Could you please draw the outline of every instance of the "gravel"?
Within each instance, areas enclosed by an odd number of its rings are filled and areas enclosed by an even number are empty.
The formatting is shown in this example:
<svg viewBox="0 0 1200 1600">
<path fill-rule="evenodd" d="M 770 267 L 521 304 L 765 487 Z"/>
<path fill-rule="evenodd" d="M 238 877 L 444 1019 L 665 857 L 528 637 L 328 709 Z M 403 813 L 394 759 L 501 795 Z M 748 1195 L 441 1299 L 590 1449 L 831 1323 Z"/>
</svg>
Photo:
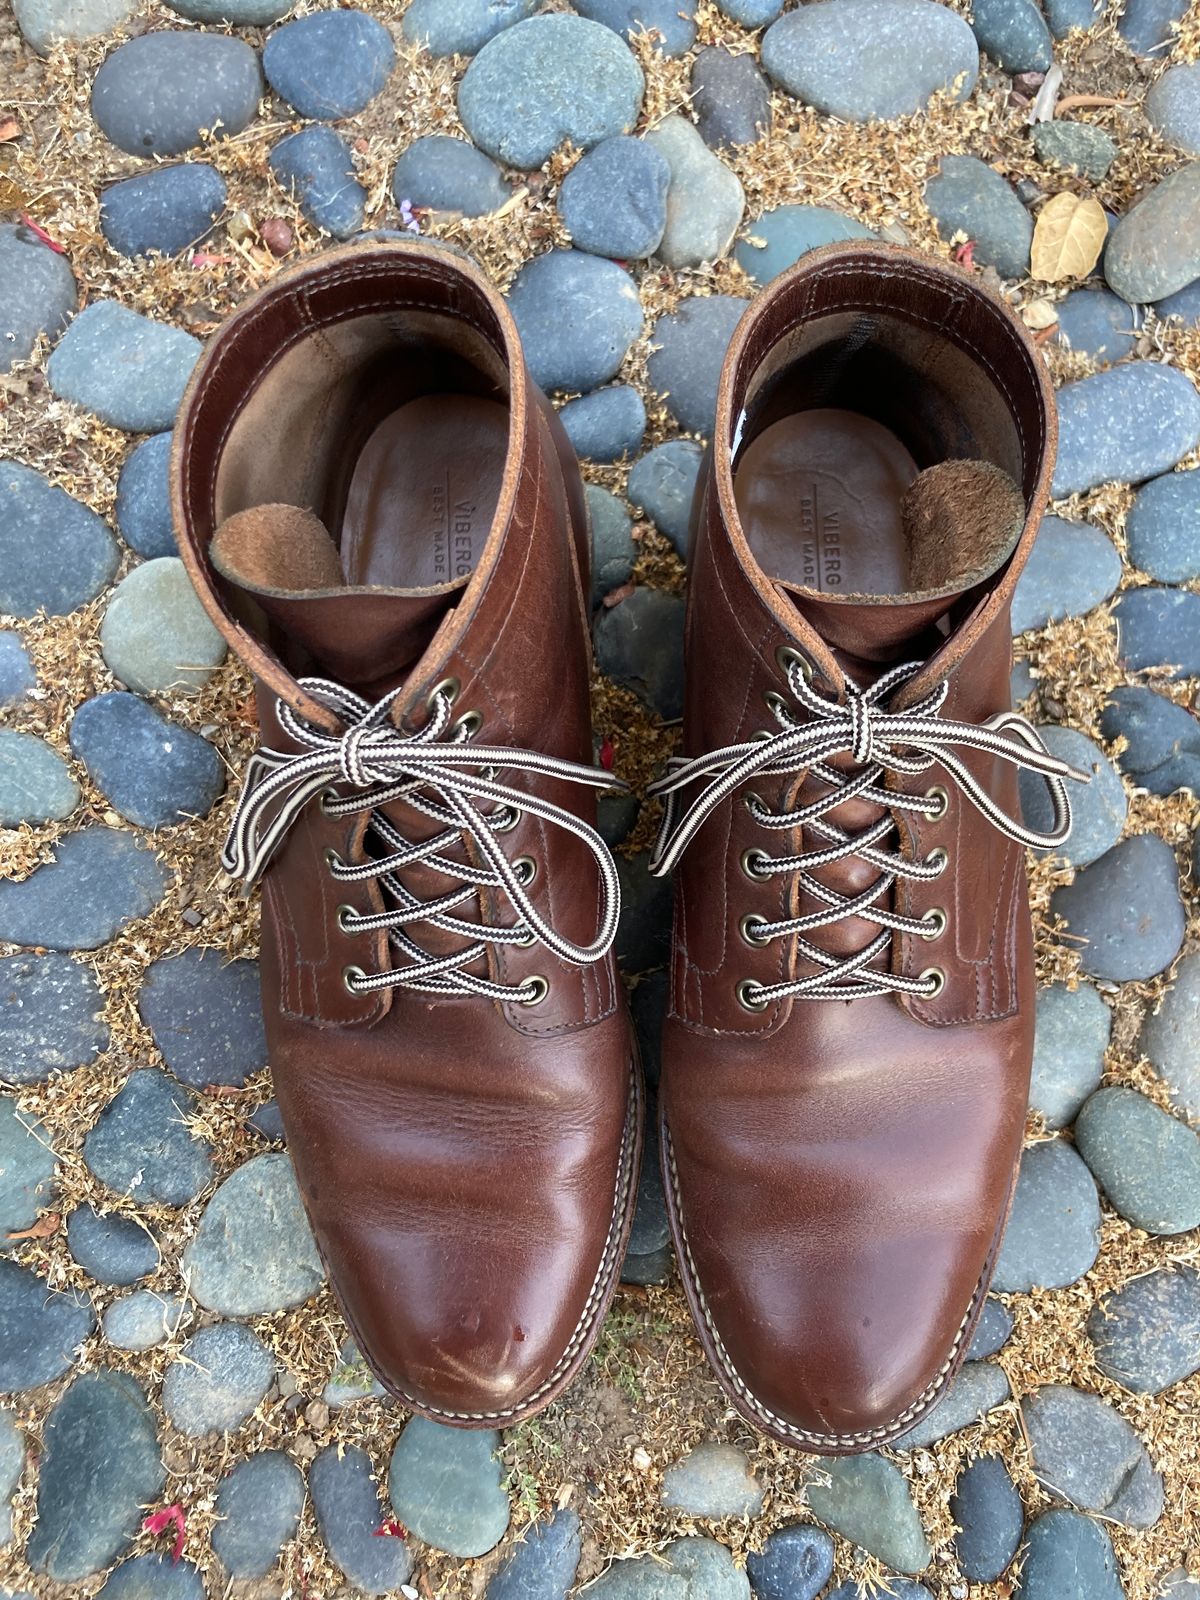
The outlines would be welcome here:
<svg viewBox="0 0 1200 1600">
<path fill-rule="evenodd" d="M 182 562 L 176 557 L 163 557 L 134 568 L 118 585 L 108 605 L 99 635 L 105 663 L 120 682 L 138 693 L 195 693 L 206 684 L 226 657 L 226 645 L 197 598 Z"/>
<path fill-rule="evenodd" d="M 1013 1206 L 992 1285 L 999 1292 L 1028 1292 L 1037 1288 L 1064 1288 L 1077 1281 L 1093 1266 L 1099 1254 L 1101 1215 L 1097 1189 L 1088 1168 L 1071 1145 L 1060 1139 L 1031 1144 L 1023 1153 Z"/>
<path fill-rule="evenodd" d="M 121 255 L 135 257 L 156 253 L 172 257 L 203 240 L 225 208 L 227 193 L 225 181 L 213 166 L 202 163 L 181 163 L 117 182 L 102 191 L 100 206 L 101 228 L 110 245 Z"/>
<path fill-rule="evenodd" d="M 559 14 L 529 17 L 486 42 L 469 66 L 459 87 L 458 113 L 470 137 L 489 154 L 521 171 L 539 167 L 565 139 L 584 151 L 611 135 L 630 132 L 640 114 L 645 87 L 643 72 L 623 41 L 608 28 L 579 16 Z"/>
<path fill-rule="evenodd" d="M 590 391 L 614 377 L 644 325 L 636 284 L 627 272 L 615 263 L 579 251 L 556 249 L 533 259 L 519 271 L 509 292 L 510 308 L 520 334 L 531 376 L 544 391 Z M 500 38 L 515 37 L 516 30 Z"/>
<path fill-rule="evenodd" d="M 76 281 L 67 257 L 49 248 L 32 229 L 20 222 L 0 225 L 0 375 L 10 371 L 14 363 L 27 360 L 42 333 L 55 341 L 77 308 L 78 296 Z"/>
<path fill-rule="evenodd" d="M 9 1236 L 23 1234 L 35 1224 L 40 1210 L 47 1205 L 53 1194 L 56 1170 L 56 1160 L 49 1135 L 38 1118 L 31 1112 L 21 1110 L 13 1098 L 0 1095 L 0 1242 L 5 1249 L 19 1247 L 19 1241 Z"/>
<path fill-rule="evenodd" d="M 1163 1484 L 1137 1434 L 1118 1412 L 1098 1397 L 1061 1385 L 1050 1385 L 1023 1397 L 1021 1409 L 1036 1476 L 1050 1492 L 1080 1509 L 1099 1513 L 1109 1520 L 1136 1528 L 1151 1528 L 1163 1512 Z"/>
<path fill-rule="evenodd" d="M 213 1168 L 212 1150 L 208 1141 L 192 1134 L 184 1120 L 197 1114 L 198 1105 L 190 1094 L 155 1067 L 134 1070 L 84 1139 L 83 1156 L 89 1170 L 113 1191 L 142 1201 L 182 1207 L 192 1200 L 211 1180 Z"/>
<path fill-rule="evenodd" d="M 147 559 L 176 555 L 177 551 L 170 505 L 168 476 L 173 434 L 164 431 L 140 442 L 127 457 L 118 479 L 115 513 L 117 525 L 124 540 L 139 555 Z"/>
<path fill-rule="evenodd" d="M 1036 1032 L 1030 1098 L 1031 1109 L 1040 1114 L 1047 1127 L 1055 1130 L 1069 1125 L 1089 1096 L 1099 1087 L 1112 1027 L 1112 1012 L 1095 988 L 1084 982 L 1073 990 L 1061 982 L 1039 990 L 1036 1005 Z"/>
<path fill-rule="evenodd" d="M 264 88 L 257 53 L 242 40 L 215 32 L 162 30 L 149 32 L 118 46 L 106 57 L 93 82 L 90 108 L 101 130 L 118 149 L 140 157 L 178 155 L 201 144 L 206 129 L 227 138 L 243 131 L 254 117 Z"/>
<path fill-rule="evenodd" d="M 433 1548 L 467 1560 L 484 1554 L 496 1546 L 509 1525 L 510 1509 L 496 1452 L 500 1444 L 499 1434 L 490 1430 L 463 1430 L 447 1427 L 422 1417 L 410 1418 L 392 1452 L 388 1476 L 389 1496 L 400 1522 Z"/>
<path fill-rule="evenodd" d="M 70 729 L 71 749 L 87 768 L 93 782 L 117 812 L 140 827 L 159 828 L 206 816 L 225 789 L 225 768 L 214 746 L 205 737 L 168 721 L 137 695 L 112 691 L 85 702 L 76 713 Z"/>
<path fill-rule="evenodd" d="M 180 1080 L 200 1090 L 213 1086 L 242 1087 L 247 1078 L 267 1065 L 267 1050 L 262 1015 L 259 963 L 249 960 L 225 961 L 218 951 L 191 948 L 176 956 L 158 959 L 148 967 L 138 1000 L 139 1011 L 167 1065 Z"/>
<path fill-rule="evenodd" d="M 764 1491 L 754 1476 L 745 1454 L 734 1445 L 706 1442 L 697 1446 L 686 1456 L 668 1468 L 663 1477 L 661 1501 L 664 1506 L 695 1517 L 717 1520 L 728 1517 L 756 1517 L 763 1507 Z"/>
<path fill-rule="evenodd" d="M 201 1437 L 213 1431 L 230 1432 L 248 1419 L 262 1401 L 276 1374 L 276 1361 L 270 1350 L 253 1331 L 237 1323 L 219 1323 L 200 1329 L 166 1370 L 163 1386 L 163 1406 L 169 1420 L 187 1437 Z"/>
<path fill-rule="evenodd" d="M 1119 1215 L 1154 1235 L 1176 1235 L 1200 1226 L 1200 1135 L 1132 1088 L 1113 1086 L 1098 1090 L 1081 1109 L 1074 1128 L 1077 1148 Z"/>
<path fill-rule="evenodd" d="M 0 612 L 25 619 L 40 611 L 63 616 L 96 597 L 113 578 L 119 563 L 119 550 L 111 531 L 100 517 L 31 468 L 15 462 L 0 461 Z"/>
<path fill-rule="evenodd" d="M 53 860 L 38 867 L 23 881 L 0 881 L 0 938 L 16 944 L 60 950 L 91 950 L 103 946 L 129 923 L 146 915 L 160 902 L 167 887 L 167 872 L 152 850 L 143 847 L 132 835 L 92 824 L 60 839 Z"/>
<path fill-rule="evenodd" d="M 142 1388 L 127 1374 L 100 1367 L 75 1379 L 52 1409 L 45 1425 L 37 1495 L 37 1520 L 28 1540 L 27 1559 L 31 1568 L 61 1583 L 75 1582 L 101 1572 L 130 1546 L 148 1505 L 154 1505 L 166 1479 L 153 1414 Z"/>
<path fill-rule="evenodd" d="M 0 959 L 0 1079 L 10 1084 L 43 1083 L 52 1073 L 69 1072 L 91 1061 L 109 1045 L 109 1029 L 103 1018 L 104 998 L 92 969 L 62 953 L 39 955 L 22 953 Z"/>
<path fill-rule="evenodd" d="M 1078 942 L 1082 970 L 1091 977 L 1120 981 L 1148 979 L 1168 968 L 1184 940 L 1185 916 L 1178 889 L 1178 874 L 1174 853 L 1164 841 L 1151 834 L 1139 834 L 1123 840 L 1098 861 L 1078 871 L 1072 884 L 1053 891 L 1050 910 L 1065 920 L 1073 945 Z"/>
<path fill-rule="evenodd" d="M 324 1272 L 300 1199 L 290 1159 L 283 1152 L 269 1152 L 250 1159 L 225 1179 L 207 1205 L 195 1235 L 183 1253 L 182 1262 L 194 1298 L 207 1309 L 236 1317 L 266 1314 L 296 1306 L 309 1299 L 324 1283 Z"/>
<path fill-rule="evenodd" d="M 112 300 L 94 300 L 76 317 L 52 354 L 47 366 L 47 380 L 57 397 L 75 403 L 117 428 L 141 434 L 170 429 L 201 347 L 198 339 L 179 329 L 145 317 Z M 156 34 L 131 43 L 149 42 Z"/>
</svg>

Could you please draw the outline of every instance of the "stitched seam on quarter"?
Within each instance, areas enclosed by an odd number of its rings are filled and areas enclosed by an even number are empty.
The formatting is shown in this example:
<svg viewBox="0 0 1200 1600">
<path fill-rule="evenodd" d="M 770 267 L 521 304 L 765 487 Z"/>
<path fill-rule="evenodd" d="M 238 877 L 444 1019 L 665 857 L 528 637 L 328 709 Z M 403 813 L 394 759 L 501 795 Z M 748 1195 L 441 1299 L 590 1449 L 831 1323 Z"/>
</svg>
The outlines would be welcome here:
<svg viewBox="0 0 1200 1600">
<path fill-rule="evenodd" d="M 684 1265 L 713 1343 L 717 1363 L 729 1382 L 751 1410 L 769 1425 L 793 1439 L 810 1444 L 883 1444 L 905 1433 L 936 1400 L 950 1378 L 976 1309 L 985 1291 L 986 1269 L 976 1288 L 946 1360 L 930 1384 L 907 1410 L 885 1427 L 854 1433 L 819 1433 L 799 1428 L 774 1413 L 754 1395 L 734 1367 L 717 1329 L 700 1283 L 683 1218 L 681 1197 L 672 1141 L 668 1130 L 665 1135 L 678 1233 L 683 1246 Z"/>
<path fill-rule="evenodd" d="M 624 1229 L 625 1211 L 630 1189 L 636 1138 L 638 1094 L 635 1082 L 631 1079 L 620 1179 L 615 1199 L 611 1223 L 600 1265 L 571 1340 L 555 1368 L 539 1387 L 517 1405 L 501 1411 L 455 1411 L 423 1403 L 398 1386 L 390 1385 L 390 1392 L 422 1413 L 466 1421 L 503 1421 L 526 1411 L 563 1379 L 588 1336 L 607 1295 L 618 1261 L 614 1261 Z"/>
</svg>

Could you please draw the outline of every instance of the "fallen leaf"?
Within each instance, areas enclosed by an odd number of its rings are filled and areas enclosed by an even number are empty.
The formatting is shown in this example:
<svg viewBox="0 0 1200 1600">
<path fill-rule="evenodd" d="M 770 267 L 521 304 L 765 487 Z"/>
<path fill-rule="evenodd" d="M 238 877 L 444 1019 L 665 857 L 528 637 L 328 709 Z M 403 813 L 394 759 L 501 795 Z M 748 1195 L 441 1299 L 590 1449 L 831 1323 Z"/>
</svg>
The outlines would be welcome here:
<svg viewBox="0 0 1200 1600">
<path fill-rule="evenodd" d="M 0 116 L 0 141 L 7 141 L 16 138 L 20 132 L 20 124 L 14 116 Z"/>
<path fill-rule="evenodd" d="M 172 1562 L 177 1564 L 183 1554 L 186 1536 L 186 1523 L 182 1505 L 175 1503 L 149 1515 L 143 1520 L 142 1527 L 144 1531 L 153 1535 L 159 1535 L 173 1527 L 175 1534 L 172 1550 Z"/>
<path fill-rule="evenodd" d="M 1063 80 L 1063 69 L 1056 63 L 1047 73 L 1032 103 L 1027 116 L 1028 123 L 1032 125 L 1039 122 L 1051 120 L 1054 116 L 1058 96 Z"/>
<path fill-rule="evenodd" d="M 1084 278 L 1098 262 L 1107 238 L 1107 221 L 1102 205 L 1093 197 L 1063 192 L 1051 198 L 1040 212 L 1034 231 L 1031 258 L 1033 276 L 1048 283 Z"/>
<path fill-rule="evenodd" d="M 56 241 L 37 223 L 29 215 L 21 215 L 20 220 L 21 224 L 34 234 L 43 244 L 57 254 L 65 254 L 64 247 Z"/>
<path fill-rule="evenodd" d="M 29 1229 L 7 1233 L 6 1238 L 10 1241 L 17 1241 L 29 1239 L 41 1239 L 51 1237 L 58 1229 L 61 1223 L 60 1213 L 48 1212 L 39 1217 Z"/>
</svg>

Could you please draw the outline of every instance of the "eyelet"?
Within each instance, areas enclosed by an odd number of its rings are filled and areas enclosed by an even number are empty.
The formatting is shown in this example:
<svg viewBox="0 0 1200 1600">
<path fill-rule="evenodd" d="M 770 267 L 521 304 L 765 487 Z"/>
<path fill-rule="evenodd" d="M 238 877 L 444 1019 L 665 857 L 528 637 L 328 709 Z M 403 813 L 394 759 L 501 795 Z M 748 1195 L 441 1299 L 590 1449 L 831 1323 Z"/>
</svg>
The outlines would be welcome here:
<svg viewBox="0 0 1200 1600">
<path fill-rule="evenodd" d="M 515 806 L 507 805 L 491 815 L 491 825 L 495 833 L 500 834 L 512 831 L 518 824 L 521 818 L 521 811 Z"/>
<path fill-rule="evenodd" d="M 751 790 L 747 790 L 743 797 L 743 803 L 748 811 L 753 815 L 755 807 L 765 810 L 765 804 L 761 796 L 757 791 Z"/>
<path fill-rule="evenodd" d="M 512 941 L 513 948 L 531 948 L 537 941 L 537 937 L 533 930 L 529 928 L 524 935 Z"/>
<path fill-rule="evenodd" d="M 355 937 L 358 931 L 347 926 L 347 920 L 358 915 L 356 908 L 348 904 L 343 904 L 338 906 L 335 919 L 339 931 L 346 936 Z"/>
<path fill-rule="evenodd" d="M 770 1002 L 761 996 L 762 986 L 751 979 L 743 979 L 738 982 L 735 989 L 735 994 L 740 1005 L 748 1011 L 758 1013 L 767 1009 Z"/>
<path fill-rule="evenodd" d="M 327 847 L 323 853 L 323 857 L 325 864 L 330 871 L 334 873 L 345 868 L 346 864 L 339 852 L 331 847 Z"/>
<path fill-rule="evenodd" d="M 534 993 L 527 998 L 523 999 L 520 1003 L 526 1006 L 533 1007 L 541 1004 L 546 998 L 549 992 L 550 985 L 547 979 L 540 975 L 533 975 L 523 981 L 529 985 L 533 985 Z"/>
<path fill-rule="evenodd" d="M 348 965 L 342 969 L 342 982 L 347 991 L 352 994 L 359 993 L 355 986 L 355 982 L 366 978 L 367 974 L 361 967 L 354 965 Z"/>
<path fill-rule="evenodd" d="M 813 675 L 812 665 L 800 652 L 789 646 L 780 646 L 775 653 L 775 660 L 786 681 L 790 678 L 790 670 L 792 666 L 798 666 L 806 683 L 811 683 Z"/>
<path fill-rule="evenodd" d="M 327 817 L 333 815 L 329 808 L 329 802 L 340 799 L 335 788 L 327 787 L 320 792 L 318 799 L 318 806 L 321 814 Z"/>
<path fill-rule="evenodd" d="M 477 711 L 469 711 L 456 718 L 451 731 L 465 739 L 471 739 L 481 728 L 483 720 L 482 715 Z"/>
<path fill-rule="evenodd" d="M 926 792 L 924 799 L 937 802 L 937 809 L 925 812 L 926 820 L 931 821 L 939 821 L 945 816 L 948 809 L 949 799 L 947 792 L 941 785 L 935 785 Z"/>
<path fill-rule="evenodd" d="M 758 848 L 750 848 L 742 852 L 741 861 L 741 867 L 745 876 L 755 882 L 764 882 L 769 875 L 764 869 L 768 859 L 764 851 Z"/>
<path fill-rule="evenodd" d="M 925 999 L 933 999 L 940 995 L 945 988 L 946 980 L 945 972 L 940 968 L 928 968 L 920 974 L 918 982 L 930 982 L 935 986 L 920 998 Z"/>
<path fill-rule="evenodd" d="M 749 945 L 756 947 L 763 947 L 771 943 L 770 938 L 756 934 L 754 930 L 767 925 L 767 919 L 754 913 L 750 913 L 742 917 L 739 926 L 742 939 Z"/>
<path fill-rule="evenodd" d="M 927 942 L 931 942 L 941 937 L 947 928 L 947 914 L 942 908 L 936 907 L 926 913 L 922 920 L 926 923 L 925 929 L 921 932 L 920 937 Z"/>
<path fill-rule="evenodd" d="M 924 865 L 928 867 L 937 867 L 934 877 L 940 877 L 945 871 L 949 861 L 948 853 L 943 847 L 939 846 L 933 849 L 925 859 Z"/>
<path fill-rule="evenodd" d="M 427 696 L 425 702 L 426 709 L 432 711 L 435 703 L 439 698 L 443 698 L 451 705 L 456 701 L 461 689 L 460 680 L 456 677 L 450 676 L 437 683 Z"/>
<path fill-rule="evenodd" d="M 512 862 L 512 866 L 522 886 L 526 887 L 533 882 L 537 874 L 537 865 L 533 858 L 526 856 L 519 856 Z"/>
<path fill-rule="evenodd" d="M 786 712 L 788 708 L 786 700 L 776 690 L 766 690 L 763 695 L 764 702 L 769 710 L 773 713 Z"/>
</svg>

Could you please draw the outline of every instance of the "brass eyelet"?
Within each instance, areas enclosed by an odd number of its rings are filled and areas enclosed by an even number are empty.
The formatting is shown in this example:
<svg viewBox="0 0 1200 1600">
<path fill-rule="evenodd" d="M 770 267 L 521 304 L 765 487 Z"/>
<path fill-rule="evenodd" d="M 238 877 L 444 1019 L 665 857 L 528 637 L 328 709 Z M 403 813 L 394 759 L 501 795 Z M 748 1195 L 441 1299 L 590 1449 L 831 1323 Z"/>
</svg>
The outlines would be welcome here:
<svg viewBox="0 0 1200 1600">
<path fill-rule="evenodd" d="M 520 1003 L 526 1006 L 533 1007 L 541 1004 L 546 998 L 549 992 L 550 985 L 547 979 L 540 975 L 533 975 L 523 981 L 528 985 L 532 985 L 534 992 L 528 997 L 523 999 Z"/>
<path fill-rule="evenodd" d="M 761 995 L 762 986 L 751 979 L 743 979 L 738 982 L 735 989 L 735 994 L 740 1005 L 748 1011 L 758 1013 L 766 1010 L 770 1002 Z"/>
<path fill-rule="evenodd" d="M 359 931 L 347 926 L 349 919 L 357 917 L 358 913 L 354 907 L 348 904 L 343 904 L 338 906 L 336 913 L 336 923 L 339 931 L 346 936 L 353 937 Z"/>
<path fill-rule="evenodd" d="M 766 690 L 763 695 L 764 703 L 772 713 L 786 712 L 788 708 L 786 700 L 776 690 Z"/>
<path fill-rule="evenodd" d="M 769 875 L 764 869 L 768 859 L 764 851 L 758 848 L 748 848 L 741 854 L 741 868 L 745 876 L 755 882 L 764 882 Z"/>
<path fill-rule="evenodd" d="M 345 868 L 346 864 L 339 852 L 331 847 L 327 847 L 322 854 L 326 866 L 334 873 Z"/>
<path fill-rule="evenodd" d="M 941 937 L 945 932 L 947 925 L 947 914 L 941 907 L 930 909 L 922 919 L 926 926 L 919 936 L 927 942 L 931 942 Z"/>
<path fill-rule="evenodd" d="M 451 705 L 456 701 L 461 689 L 461 683 L 457 677 L 450 676 L 437 683 L 427 696 L 425 702 L 426 710 L 432 711 L 437 700 L 442 697 Z"/>
<path fill-rule="evenodd" d="M 483 719 L 481 713 L 472 710 L 463 714 L 456 719 L 452 728 L 452 733 L 465 739 L 470 739 L 478 732 L 482 725 Z"/>
<path fill-rule="evenodd" d="M 354 965 L 348 965 L 342 969 L 342 982 L 347 991 L 352 994 L 359 993 L 354 984 L 359 980 L 365 979 L 367 975 L 361 967 Z"/>
<path fill-rule="evenodd" d="M 521 856 L 514 859 L 512 866 L 522 886 L 527 887 L 533 882 L 537 874 L 537 865 L 533 858 L 526 856 Z"/>
<path fill-rule="evenodd" d="M 946 814 L 949 804 L 949 797 L 944 787 L 940 785 L 935 785 L 926 792 L 924 799 L 937 802 L 936 809 L 926 812 L 926 819 L 930 821 L 937 821 L 942 819 Z"/>
<path fill-rule="evenodd" d="M 765 804 L 760 794 L 756 791 L 752 790 L 748 790 L 743 797 L 743 802 L 747 810 L 753 814 L 755 807 L 765 810 Z"/>
<path fill-rule="evenodd" d="M 949 861 L 948 853 L 943 847 L 939 846 L 933 849 L 925 859 L 924 865 L 928 867 L 936 867 L 935 877 L 940 877 L 945 871 Z"/>
<path fill-rule="evenodd" d="M 767 926 L 767 919 L 757 914 L 749 913 L 741 918 L 739 926 L 741 936 L 746 944 L 756 947 L 762 947 L 770 944 L 770 938 L 756 933 L 755 929 Z"/>
<path fill-rule="evenodd" d="M 530 948 L 536 943 L 537 937 L 533 930 L 529 929 L 526 933 L 512 941 L 513 948 Z"/>
<path fill-rule="evenodd" d="M 320 792 L 318 799 L 318 806 L 321 814 L 327 817 L 333 815 L 329 808 L 329 802 L 340 799 L 335 788 L 327 787 Z"/>
<path fill-rule="evenodd" d="M 516 806 L 507 805 L 492 815 L 491 824 L 494 832 L 500 834 L 512 831 L 518 824 L 521 818 L 521 812 Z"/>
<path fill-rule="evenodd" d="M 919 998 L 932 999 L 940 995 L 945 988 L 946 980 L 945 972 L 940 968 L 935 967 L 927 969 L 921 973 L 918 981 L 923 983 L 929 982 L 934 985 L 928 992 Z"/>
<path fill-rule="evenodd" d="M 812 664 L 798 651 L 787 645 L 779 647 L 776 651 L 775 658 L 778 666 L 786 681 L 790 678 L 790 670 L 792 666 L 798 666 L 805 682 L 811 684 L 813 676 Z"/>
</svg>

